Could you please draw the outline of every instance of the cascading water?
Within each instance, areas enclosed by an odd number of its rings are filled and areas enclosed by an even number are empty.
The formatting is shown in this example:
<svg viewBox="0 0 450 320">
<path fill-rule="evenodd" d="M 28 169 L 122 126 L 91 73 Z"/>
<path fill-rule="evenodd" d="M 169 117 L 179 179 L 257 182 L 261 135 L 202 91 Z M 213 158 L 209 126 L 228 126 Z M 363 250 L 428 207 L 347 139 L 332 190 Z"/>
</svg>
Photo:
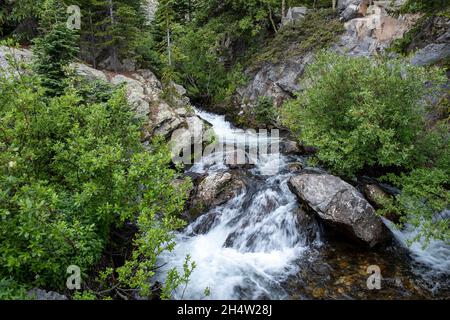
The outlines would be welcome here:
<svg viewBox="0 0 450 320">
<path fill-rule="evenodd" d="M 161 267 L 157 276 L 158 280 L 162 280 L 165 273 L 173 267 L 181 269 L 186 256 L 190 255 L 197 266 L 191 276 L 188 286 L 174 294 L 176 299 L 203 299 L 205 287 L 210 289 L 210 299 L 283 299 L 292 297 L 285 285 L 289 278 L 295 278 L 304 267 L 303 263 L 311 259 L 310 253 L 316 250 L 320 252 L 326 246 L 317 239 L 312 244 L 308 239 L 307 232 L 299 223 L 297 214 L 299 209 L 296 197 L 289 189 L 287 182 L 292 174 L 286 169 L 289 163 L 303 161 L 300 157 L 288 157 L 279 153 L 270 153 L 258 158 L 256 165 L 247 171 L 251 188 L 246 188 L 240 195 L 202 215 L 176 236 L 177 245 L 172 252 L 166 252 L 160 256 Z M 219 143 L 230 140 L 237 144 L 255 144 L 262 139 L 268 139 L 269 144 L 279 143 L 279 138 L 245 134 L 243 130 L 235 129 L 223 117 L 197 110 L 198 115 L 212 125 Z M 191 172 L 206 174 L 230 170 L 222 159 L 226 150 L 205 157 L 190 168 Z M 450 252 L 446 246 L 441 244 L 431 249 L 442 253 L 434 257 L 434 265 L 441 268 L 439 272 L 448 272 Z M 313 261 L 313 263 L 326 265 L 333 269 L 331 261 Z M 394 231 L 397 238 L 401 239 L 405 235 L 399 231 Z M 420 258 L 427 254 L 412 255 Z M 342 297 L 352 297 L 347 293 Z"/>
</svg>

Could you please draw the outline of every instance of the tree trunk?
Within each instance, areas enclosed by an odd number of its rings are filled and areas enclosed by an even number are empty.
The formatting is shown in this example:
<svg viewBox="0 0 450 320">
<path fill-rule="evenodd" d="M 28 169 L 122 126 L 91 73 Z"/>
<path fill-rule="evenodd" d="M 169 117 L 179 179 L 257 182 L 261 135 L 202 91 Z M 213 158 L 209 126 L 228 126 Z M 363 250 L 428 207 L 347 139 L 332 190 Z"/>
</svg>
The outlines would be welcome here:
<svg viewBox="0 0 450 320">
<path fill-rule="evenodd" d="M 269 7 L 269 18 L 275 33 L 279 32 L 278 31 L 278 30 L 275 23 L 273 19 L 272 10 L 270 6 Z"/>
<path fill-rule="evenodd" d="M 118 66 L 118 59 L 117 48 L 114 43 L 111 48 L 111 59 L 113 68 L 115 72 L 117 72 Z M 112 0 L 109 0 L 109 10 L 111 25 L 113 29 L 115 24 L 115 20 L 114 13 L 113 4 Z"/>
<path fill-rule="evenodd" d="M 282 10 L 281 14 L 283 18 L 286 16 L 286 0 L 282 0 Z"/>
<path fill-rule="evenodd" d="M 172 61 L 171 54 L 172 56 L 171 47 L 171 43 L 170 30 L 168 26 L 167 31 L 167 39 L 168 55 L 168 63 L 170 67 L 172 65 Z"/>
<path fill-rule="evenodd" d="M 89 20 L 91 36 L 90 37 L 91 44 L 90 45 L 90 49 L 92 62 L 94 69 L 97 69 L 96 52 L 96 40 L 95 33 L 93 28 L 92 13 L 90 9 L 89 11 Z"/>
</svg>

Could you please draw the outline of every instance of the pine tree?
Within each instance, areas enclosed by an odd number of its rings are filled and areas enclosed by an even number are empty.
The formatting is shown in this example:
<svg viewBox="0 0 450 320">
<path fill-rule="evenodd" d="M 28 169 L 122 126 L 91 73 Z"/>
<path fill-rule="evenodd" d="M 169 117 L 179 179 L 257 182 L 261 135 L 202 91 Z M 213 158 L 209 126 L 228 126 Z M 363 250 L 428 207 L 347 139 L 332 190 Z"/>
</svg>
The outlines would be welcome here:
<svg viewBox="0 0 450 320">
<path fill-rule="evenodd" d="M 78 45 L 78 36 L 74 31 L 67 28 L 65 23 L 58 22 L 52 26 L 50 31 L 40 38 L 35 39 L 33 50 L 34 56 L 33 69 L 40 78 L 42 85 L 46 88 L 48 96 L 56 96 L 62 94 L 65 85 L 66 69 L 76 56 L 79 50 Z"/>
<path fill-rule="evenodd" d="M 97 57 L 105 54 L 110 58 L 112 67 L 116 72 L 119 67 L 119 62 L 122 57 L 132 58 L 134 57 L 140 33 L 139 26 L 142 26 L 144 17 L 142 9 L 142 0 L 134 0 L 130 1 L 120 0 L 78 0 L 77 4 L 79 5 L 82 11 L 83 20 L 81 34 L 81 39 L 85 52 L 89 52 L 89 59 L 96 68 L 97 66 Z"/>
</svg>

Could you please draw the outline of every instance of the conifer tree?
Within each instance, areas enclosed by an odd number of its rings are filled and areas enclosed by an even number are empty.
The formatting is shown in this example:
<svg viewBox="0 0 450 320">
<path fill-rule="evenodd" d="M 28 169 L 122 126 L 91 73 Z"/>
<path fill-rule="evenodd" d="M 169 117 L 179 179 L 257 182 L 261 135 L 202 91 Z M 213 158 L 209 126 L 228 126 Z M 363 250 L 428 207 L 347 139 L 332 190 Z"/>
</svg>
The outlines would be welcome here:
<svg viewBox="0 0 450 320">
<path fill-rule="evenodd" d="M 64 90 L 66 74 L 66 69 L 76 56 L 78 52 L 78 36 L 74 31 L 67 28 L 65 23 L 58 22 L 51 27 L 50 31 L 40 38 L 35 39 L 35 44 L 33 48 L 34 57 L 33 68 L 35 72 L 40 78 L 42 85 L 46 89 L 49 96 L 56 96 L 61 94 Z"/>
</svg>

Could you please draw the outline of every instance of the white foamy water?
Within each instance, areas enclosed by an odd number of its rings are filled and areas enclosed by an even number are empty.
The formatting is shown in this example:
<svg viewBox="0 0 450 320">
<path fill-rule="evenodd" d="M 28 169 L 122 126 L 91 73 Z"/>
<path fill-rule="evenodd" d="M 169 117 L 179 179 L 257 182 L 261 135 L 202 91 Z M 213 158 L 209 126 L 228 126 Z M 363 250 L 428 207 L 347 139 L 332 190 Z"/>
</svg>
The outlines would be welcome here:
<svg viewBox="0 0 450 320">
<path fill-rule="evenodd" d="M 305 248 L 302 244 L 302 240 L 297 227 L 296 217 L 292 210 L 295 205 L 292 199 L 275 197 L 274 191 L 269 188 L 256 194 L 255 199 L 247 209 L 243 210 L 244 194 L 232 200 L 228 203 L 204 215 L 188 227 L 185 232 L 177 236 L 177 245 L 174 251 L 163 255 L 161 259 L 168 263 L 166 270 L 174 266 L 181 267 L 188 253 L 197 264 L 183 298 L 190 299 L 200 299 L 204 297 L 204 289 L 208 286 L 211 290 L 211 299 L 256 299 L 262 297 L 269 297 L 273 299 L 280 299 L 286 296 L 283 290 L 278 283 L 298 270 L 291 262 L 301 255 Z M 196 229 L 206 223 L 211 218 L 213 226 L 204 234 L 197 234 Z M 175 298 L 182 299 L 181 290 L 175 294 Z M 272 210 L 267 207 L 272 205 L 276 207 Z"/>
<path fill-rule="evenodd" d="M 226 170 L 230 158 L 237 159 L 238 154 L 241 156 L 245 163 L 256 165 L 252 173 L 266 175 L 274 175 L 286 164 L 286 160 L 283 155 L 279 153 L 279 144 L 281 140 L 278 135 L 278 130 L 246 130 L 235 128 L 226 120 L 224 116 L 215 115 L 204 111 L 196 110 L 197 115 L 212 125 L 216 138 L 216 144 L 220 148 L 204 155 L 200 162 L 194 164 L 190 171 L 198 173 L 202 173 L 222 170 Z"/>
<path fill-rule="evenodd" d="M 299 257 L 306 248 L 304 238 L 299 230 L 296 213 L 297 203 L 295 196 L 290 192 L 287 183 L 290 175 L 266 175 L 277 165 L 276 172 L 286 165 L 285 158 L 278 153 L 263 155 L 254 160 L 255 166 L 251 171 L 255 174 L 265 173 L 257 187 L 251 190 L 244 190 L 241 195 L 203 215 L 188 227 L 184 232 L 177 235 L 177 244 L 173 252 L 163 254 L 160 259 L 166 264 L 162 270 L 166 271 L 173 267 L 181 268 L 185 258 L 189 254 L 197 266 L 182 297 L 183 288 L 175 294 L 175 298 L 196 299 L 204 298 L 204 290 L 208 287 L 211 291 L 210 299 L 255 299 L 264 297 L 274 299 L 281 299 L 287 296 L 279 283 L 299 270 L 292 262 Z M 280 142 L 278 137 L 273 138 L 265 134 L 249 133 L 232 127 L 223 117 L 204 112 L 197 111 L 198 115 L 213 125 L 218 142 L 230 142 L 239 145 L 249 145 L 255 147 L 267 141 L 269 151 L 271 144 Z M 205 157 L 202 162 L 194 165 L 190 170 L 198 173 L 213 172 L 228 169 L 223 160 L 224 151 Z"/>
<path fill-rule="evenodd" d="M 431 240 L 429 244 L 426 247 L 421 241 L 415 241 L 412 243 L 408 243 L 411 241 L 418 235 L 418 231 L 407 225 L 403 230 L 396 228 L 392 223 L 385 219 L 384 220 L 385 224 L 387 225 L 394 235 L 397 240 L 406 248 L 410 251 L 411 255 L 416 261 L 429 267 L 437 273 L 445 273 L 450 275 L 450 245 L 440 240 Z"/>
</svg>

